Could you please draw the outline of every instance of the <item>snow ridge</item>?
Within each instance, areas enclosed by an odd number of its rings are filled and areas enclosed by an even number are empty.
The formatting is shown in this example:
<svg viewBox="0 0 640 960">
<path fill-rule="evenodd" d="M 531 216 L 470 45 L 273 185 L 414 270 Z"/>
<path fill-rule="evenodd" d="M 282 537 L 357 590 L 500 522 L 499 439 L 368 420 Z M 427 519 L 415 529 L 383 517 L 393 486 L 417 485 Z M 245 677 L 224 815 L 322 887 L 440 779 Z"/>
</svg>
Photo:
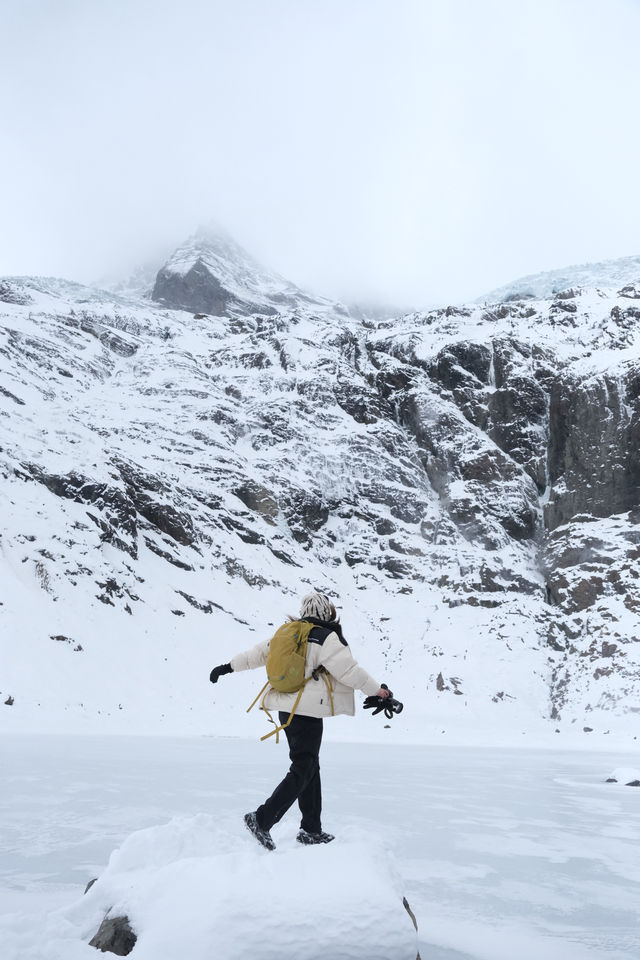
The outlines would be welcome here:
<svg viewBox="0 0 640 960">
<path fill-rule="evenodd" d="M 531 298 L 543 299 L 552 297 L 558 292 L 576 287 L 599 288 L 621 287 L 636 282 L 640 276 L 640 256 L 629 257 L 571 266 L 521 277 L 478 298 L 478 302 L 489 303 L 498 303 L 514 299 Z"/>
</svg>

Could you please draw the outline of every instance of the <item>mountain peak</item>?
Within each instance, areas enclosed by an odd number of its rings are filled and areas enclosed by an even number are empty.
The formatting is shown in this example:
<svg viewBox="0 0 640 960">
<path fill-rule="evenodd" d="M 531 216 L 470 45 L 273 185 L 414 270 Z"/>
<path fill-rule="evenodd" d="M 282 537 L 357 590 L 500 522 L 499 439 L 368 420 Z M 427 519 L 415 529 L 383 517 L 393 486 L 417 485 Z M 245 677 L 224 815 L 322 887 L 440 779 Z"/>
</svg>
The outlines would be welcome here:
<svg viewBox="0 0 640 960">
<path fill-rule="evenodd" d="M 254 258 L 225 230 L 214 224 L 201 225 L 196 232 L 178 247 L 158 272 L 152 292 L 152 300 L 172 308 L 213 315 L 234 316 L 258 313 L 268 315 L 305 308 L 346 312 L 341 306 L 323 298 L 314 298 L 276 273 L 265 268 Z"/>
</svg>

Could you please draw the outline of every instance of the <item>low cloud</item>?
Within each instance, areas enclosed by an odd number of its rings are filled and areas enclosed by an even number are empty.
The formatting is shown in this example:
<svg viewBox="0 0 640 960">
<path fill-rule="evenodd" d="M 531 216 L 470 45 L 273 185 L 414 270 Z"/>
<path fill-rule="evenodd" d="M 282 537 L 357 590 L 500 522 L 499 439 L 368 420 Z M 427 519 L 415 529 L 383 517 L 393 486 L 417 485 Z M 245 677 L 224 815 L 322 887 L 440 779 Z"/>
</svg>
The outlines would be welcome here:
<svg viewBox="0 0 640 960">
<path fill-rule="evenodd" d="M 1 80 L 5 140 L 0 161 L 4 197 L 0 238 L 0 274 L 45 272 L 87 281 L 113 272 L 124 273 L 176 245 L 201 223 L 216 219 L 268 266 L 316 292 L 338 297 L 421 306 L 473 297 L 522 274 L 578 262 L 639 253 L 640 194 L 637 185 L 639 75 L 635 46 L 640 30 L 640 7 L 629 0 L 536 0 L 399 0 L 326 0 L 322 4 L 250 0 L 116 0 L 112 3 L 35 0 L 14 6 L 6 18 Z"/>
</svg>

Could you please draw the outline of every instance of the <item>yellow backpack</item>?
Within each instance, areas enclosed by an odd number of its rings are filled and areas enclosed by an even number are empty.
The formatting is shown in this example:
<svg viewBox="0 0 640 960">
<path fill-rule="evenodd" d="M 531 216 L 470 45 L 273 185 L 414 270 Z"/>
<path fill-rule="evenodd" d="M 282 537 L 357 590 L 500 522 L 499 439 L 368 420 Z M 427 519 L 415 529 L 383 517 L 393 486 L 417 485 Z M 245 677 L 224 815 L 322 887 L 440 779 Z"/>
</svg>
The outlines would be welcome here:
<svg viewBox="0 0 640 960">
<path fill-rule="evenodd" d="M 305 668 L 308 637 L 315 624 L 305 621 L 289 621 L 278 629 L 271 640 L 266 665 L 268 680 L 271 687 L 279 692 L 288 693 L 294 693 L 305 686 Z"/>
<path fill-rule="evenodd" d="M 266 665 L 268 681 L 247 710 L 248 713 L 262 696 L 261 708 L 276 728 L 260 739 L 264 740 L 275 734 L 279 743 L 279 732 L 289 724 L 298 706 L 305 686 L 309 678 L 305 678 L 305 668 L 308 637 L 315 624 L 307 621 L 290 621 L 279 627 L 270 642 Z M 281 726 L 277 725 L 265 705 L 265 701 L 270 689 L 285 693 L 299 692 L 286 723 Z M 332 685 L 325 671 L 321 668 L 322 673 L 330 694 L 333 714 Z"/>
</svg>

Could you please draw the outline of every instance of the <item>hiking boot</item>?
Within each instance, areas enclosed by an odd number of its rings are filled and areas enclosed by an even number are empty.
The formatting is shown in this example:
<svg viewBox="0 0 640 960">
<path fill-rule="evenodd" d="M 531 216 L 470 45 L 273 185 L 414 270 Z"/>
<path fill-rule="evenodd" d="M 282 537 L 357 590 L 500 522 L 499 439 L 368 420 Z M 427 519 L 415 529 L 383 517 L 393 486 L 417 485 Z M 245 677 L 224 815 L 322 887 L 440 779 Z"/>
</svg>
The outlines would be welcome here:
<svg viewBox="0 0 640 960">
<path fill-rule="evenodd" d="M 300 829 L 296 838 L 298 842 L 304 845 L 325 844 L 330 842 L 335 839 L 334 835 L 321 831 L 317 833 L 310 833 L 303 829 Z"/>
<path fill-rule="evenodd" d="M 255 812 L 251 812 L 244 815 L 244 821 L 247 828 L 254 836 L 262 846 L 269 850 L 275 850 L 276 846 L 268 830 L 262 829 L 258 824 Z"/>
</svg>

